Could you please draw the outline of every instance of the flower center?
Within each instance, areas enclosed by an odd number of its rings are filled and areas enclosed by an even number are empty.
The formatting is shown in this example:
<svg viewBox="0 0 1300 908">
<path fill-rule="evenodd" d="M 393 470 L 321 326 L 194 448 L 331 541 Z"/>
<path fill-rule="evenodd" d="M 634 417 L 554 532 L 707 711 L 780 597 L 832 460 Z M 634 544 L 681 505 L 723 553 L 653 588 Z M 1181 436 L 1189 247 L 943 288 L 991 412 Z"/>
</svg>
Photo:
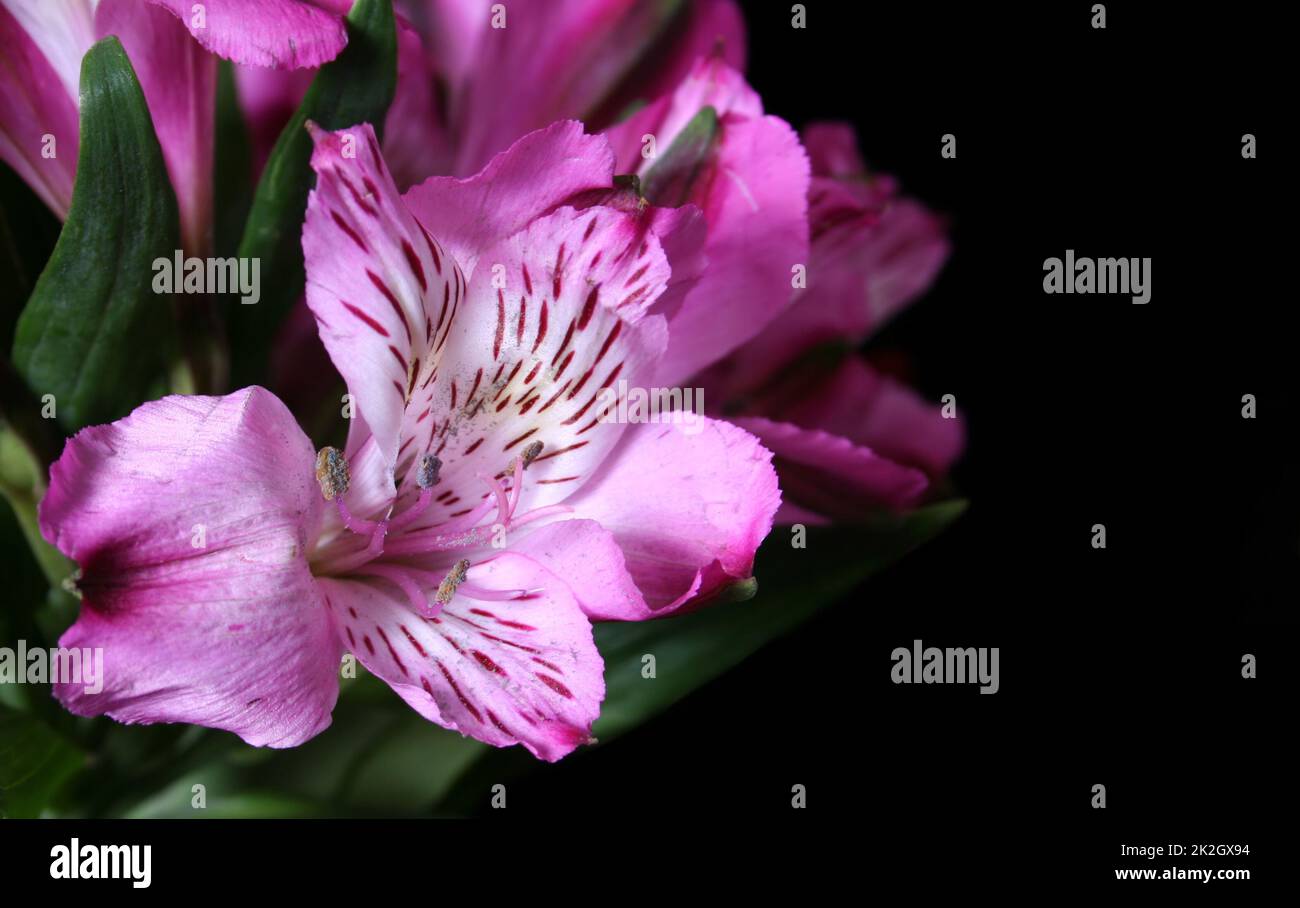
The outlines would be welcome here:
<svg viewBox="0 0 1300 908">
<path fill-rule="evenodd" d="M 320 576 L 378 577 L 392 582 L 404 592 L 419 615 L 435 618 L 456 594 L 484 600 L 514 599 L 531 594 L 529 590 L 488 590 L 466 580 L 470 559 L 460 558 L 443 571 L 392 559 L 427 556 L 500 546 L 509 531 L 542 518 L 571 510 L 558 504 L 517 515 L 525 469 L 538 457 L 544 445 L 534 441 L 498 475 L 475 474 L 489 489 L 479 504 L 461 515 L 421 527 L 415 526 L 428 512 L 434 501 L 433 487 L 439 483 L 443 463 L 433 454 L 423 456 L 413 473 L 419 493 L 407 508 L 375 521 L 353 515 L 344 500 L 352 484 L 347 460 L 337 448 L 323 447 L 316 457 L 316 475 L 325 501 L 334 503 L 344 530 L 321 545 L 312 561 L 312 572 Z M 432 602 L 426 590 L 436 588 Z"/>
</svg>

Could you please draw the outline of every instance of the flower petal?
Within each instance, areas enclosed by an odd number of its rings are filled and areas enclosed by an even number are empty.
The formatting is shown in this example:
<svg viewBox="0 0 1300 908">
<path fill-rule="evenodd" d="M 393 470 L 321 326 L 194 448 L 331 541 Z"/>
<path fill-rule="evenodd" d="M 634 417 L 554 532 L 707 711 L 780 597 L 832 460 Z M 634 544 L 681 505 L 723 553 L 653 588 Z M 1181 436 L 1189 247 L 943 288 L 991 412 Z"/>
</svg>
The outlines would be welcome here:
<svg viewBox="0 0 1300 908">
<path fill-rule="evenodd" d="M 759 418 L 738 418 L 735 423 L 756 436 L 774 453 L 784 498 L 802 508 L 833 517 L 850 518 L 882 506 L 897 509 L 913 504 L 929 485 L 924 473 L 886 458 L 868 448 L 856 445 L 847 439 L 818 430 Z"/>
<path fill-rule="evenodd" d="M 558 576 L 563 577 L 584 613 L 592 620 L 641 620 L 655 616 L 628 572 L 623 554 L 612 534 L 593 520 L 565 519 L 536 528 L 528 527 L 509 535 L 509 551 L 530 557 Z"/>
<path fill-rule="evenodd" d="M 609 208 L 593 207 L 580 211 L 563 207 L 483 254 L 473 275 L 462 314 L 453 328 L 434 388 L 435 439 L 432 451 L 442 462 L 440 490 L 460 502 L 438 501 L 429 513 L 448 516 L 486 494 L 481 475 L 495 476 L 530 445 L 541 441 L 543 448 L 526 473 L 519 507 L 526 510 L 559 502 L 580 486 L 619 440 L 624 426 L 601 418 L 607 405 L 627 389 L 644 382 L 667 341 L 662 317 L 644 315 L 668 282 L 668 265 L 655 235 L 644 232 L 636 218 Z"/>
<path fill-rule="evenodd" d="M 77 74 L 81 56 L 93 41 L 87 16 L 84 45 L 65 31 L 56 33 L 52 30 L 61 23 L 47 23 L 34 13 L 59 4 L 4 1 L 0 6 L 0 158 L 14 170 L 58 217 L 65 219 L 71 202 L 79 142 Z M 68 57 L 74 53 L 70 85 L 56 63 L 61 47 L 72 45 Z M 63 8 L 65 13 L 80 9 L 75 3 Z M 47 144 L 46 135 L 54 138 L 52 150 Z M 55 154 L 46 158 L 49 149 Z"/>
<path fill-rule="evenodd" d="M 531 559 L 506 552 L 469 569 L 468 582 L 486 590 L 529 590 L 531 595 L 515 599 L 482 602 L 457 593 L 436 618 L 419 618 L 399 588 L 382 580 L 321 580 L 322 588 L 357 658 L 427 719 L 498 747 L 521 744 L 543 760 L 556 761 L 590 739 L 590 729 L 604 695 L 603 662 L 593 642 L 590 624 L 564 582 Z"/>
<path fill-rule="evenodd" d="M 94 22 L 96 0 L 61 0 L 54 2 L 47 0 L 0 0 L 0 6 L 4 7 L 36 46 L 53 69 L 66 94 L 75 100 L 79 95 L 80 74 L 82 57 L 95 41 Z"/>
<path fill-rule="evenodd" d="M 197 44 L 174 17 L 163 10 L 131 0 L 100 0 L 95 19 L 96 37 L 112 34 L 119 37 L 140 81 L 179 206 L 184 250 L 190 255 L 205 256 L 211 249 L 216 61 Z"/>
<path fill-rule="evenodd" d="M 82 614 L 60 640 L 61 647 L 103 648 L 103 686 L 57 683 L 55 695 L 77 715 L 107 714 L 125 723 L 183 722 L 230 730 L 251 744 L 285 748 L 306 741 L 328 725 L 336 694 L 340 643 L 303 557 L 320 521 L 320 495 L 314 479 L 312 446 L 282 404 L 266 390 L 252 387 L 225 397 L 170 397 L 144 405 L 116 424 L 87 428 L 70 441 L 51 471 L 51 486 L 38 512 L 43 535 L 81 566 Z"/>
<path fill-rule="evenodd" d="M 588 118 L 646 54 L 683 6 L 680 1 L 648 3 L 637 0 L 551 0 L 547 3 L 505 4 L 503 27 L 478 28 L 473 66 L 466 71 L 467 79 L 451 97 L 450 115 L 457 142 L 457 156 L 452 174 L 471 174 L 525 133 L 566 117 Z M 495 4 L 488 15 L 496 16 Z"/>
<path fill-rule="evenodd" d="M 781 497 L 770 454 L 751 434 L 728 423 L 697 416 L 690 422 L 630 425 L 623 443 L 579 492 L 566 502 L 577 517 L 593 520 L 612 533 L 624 554 L 627 567 L 651 609 L 665 615 L 696 597 L 706 599 L 737 579 L 749 578 L 756 548 L 769 531 Z"/>
<path fill-rule="evenodd" d="M 403 198 L 414 215 L 451 253 L 467 274 L 473 274 L 478 257 L 487 249 L 524 229 L 528 224 L 582 192 L 611 189 L 615 160 L 604 137 L 584 135 L 582 123 L 565 120 L 524 136 L 492 159 L 480 173 L 466 179 L 434 177 L 409 190 Z"/>
<path fill-rule="evenodd" d="M 642 135 L 654 134 L 659 152 L 668 150 L 679 133 L 705 106 L 718 111 L 720 131 L 683 199 L 650 200 L 662 205 L 690 201 L 701 208 L 709 225 L 705 253 L 710 264 L 670 322 L 670 346 L 656 373 L 657 384 L 673 386 L 747 342 L 790 303 L 793 268 L 808 261 L 807 196 L 810 166 L 794 131 L 779 118 L 761 115 L 761 102 L 739 75 L 716 57 L 701 61 L 672 96 L 662 99 L 607 132 L 618 157 L 620 170 L 631 167 L 644 175 L 652 169 L 656 160 L 640 157 Z"/>
<path fill-rule="evenodd" d="M 801 423 L 843 436 L 897 462 L 918 467 L 932 476 L 941 476 L 947 472 L 964 448 L 965 433 L 964 424 L 959 417 L 945 418 L 940 408 L 926 401 L 914 391 L 891 377 L 879 373 L 859 357 L 848 357 L 819 391 L 812 395 L 802 408 Z"/>
<path fill-rule="evenodd" d="M 395 466 L 403 453 L 412 458 L 415 451 L 426 447 L 431 425 L 429 410 L 439 358 L 467 285 L 459 267 L 446 250 L 424 232 L 404 204 L 383 161 L 372 128 L 367 124 L 328 133 L 309 123 L 316 144 L 311 163 L 319 179 L 309 198 L 303 237 L 307 282 L 306 299 L 318 321 L 321 337 L 388 465 Z M 367 437 L 354 432 L 350 434 L 348 456 L 353 456 Z"/>
<path fill-rule="evenodd" d="M 341 4 L 312 3 L 299 0 L 206 0 L 201 18 L 190 0 L 148 0 L 172 12 L 203 47 L 220 57 L 244 64 L 289 69 L 317 67 L 337 56 L 348 41 L 342 18 L 337 11 Z"/>
</svg>

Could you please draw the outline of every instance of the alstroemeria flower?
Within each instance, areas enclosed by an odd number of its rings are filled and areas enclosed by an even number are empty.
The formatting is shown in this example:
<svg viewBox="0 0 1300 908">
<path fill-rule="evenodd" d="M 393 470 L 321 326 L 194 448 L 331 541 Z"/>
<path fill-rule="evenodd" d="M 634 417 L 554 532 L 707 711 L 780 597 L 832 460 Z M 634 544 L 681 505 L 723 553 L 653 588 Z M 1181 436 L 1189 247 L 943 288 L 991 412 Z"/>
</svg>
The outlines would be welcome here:
<svg viewBox="0 0 1300 908">
<path fill-rule="evenodd" d="M 421 30 L 448 103 L 443 118 L 446 142 L 435 173 L 471 174 L 522 135 L 560 119 L 577 118 L 591 129 L 602 129 L 633 103 L 657 96 L 675 86 L 699 57 L 716 49 L 733 68 L 744 69 L 745 43 L 742 18 L 733 0 L 527 0 L 498 6 L 489 0 L 399 0 L 399 4 Z"/>
<path fill-rule="evenodd" d="M 783 523 L 849 518 L 877 507 L 903 508 L 916 502 L 934 479 L 946 473 L 964 445 L 961 419 L 948 418 L 894 378 L 879 373 L 858 356 L 850 354 L 827 370 L 813 351 L 821 345 L 850 346 L 862 343 L 930 286 L 950 251 L 943 221 L 914 200 L 899 196 L 896 183 L 888 177 L 868 174 L 848 124 L 812 124 L 802 134 L 814 168 L 809 198 L 812 239 L 806 288 L 795 291 L 791 305 L 739 350 L 698 376 L 711 400 L 737 424 L 758 435 L 776 455 L 787 499 L 777 519 Z"/>
<path fill-rule="evenodd" d="M 558 759 L 588 739 L 605 689 L 590 620 L 650 618 L 703 600 L 733 579 L 746 577 L 780 500 L 769 455 L 752 436 L 728 423 L 625 425 L 603 419 L 599 394 L 620 380 L 643 383 L 668 343 L 665 319 L 650 312 L 671 276 L 659 238 L 637 215 L 601 205 L 578 209 L 558 203 L 609 183 L 614 159 L 606 141 L 563 122 L 519 141 L 470 181 L 434 180 L 400 197 L 369 125 L 333 133 L 314 131 L 316 182 L 303 231 L 309 305 L 356 408 L 346 449 L 316 452 L 281 402 L 258 387 L 220 398 L 169 398 L 144 405 L 120 422 L 81 431 L 54 466 L 39 516 L 44 535 L 80 566 L 81 614 L 60 645 L 105 648 L 103 691 L 58 684 L 56 694 L 72 712 L 134 722 L 181 721 L 228 729 L 253 744 L 291 747 L 325 728 L 336 697 L 339 656 L 346 648 L 428 719 L 497 746 L 521 743 L 544 760 Z"/>
<path fill-rule="evenodd" d="M 655 375 L 659 385 L 674 386 L 743 345 L 790 304 L 793 268 L 807 261 L 809 162 L 794 130 L 780 118 L 764 114 L 760 97 L 720 55 L 700 58 L 673 91 L 656 100 L 605 133 L 616 151 L 618 173 L 653 174 L 657 163 L 700 112 L 711 107 L 718 119 L 717 132 L 688 173 L 675 180 L 650 200 L 660 205 L 694 204 L 703 211 L 708 227 L 703 253 L 708 263 L 698 282 L 669 316 L 672 342 Z M 644 155 L 646 136 L 654 136 L 656 155 Z"/>
<path fill-rule="evenodd" d="M 609 125 L 632 104 L 671 91 L 701 56 L 717 52 L 736 70 L 745 67 L 744 23 L 734 0 L 525 0 L 499 5 L 490 0 L 396 0 L 399 46 L 397 94 L 385 122 L 383 151 L 401 189 L 434 175 L 474 174 L 524 134 L 563 119 L 578 119 L 594 131 Z M 255 161 L 260 166 L 311 82 L 306 75 L 240 67 L 236 71 L 240 104 L 251 126 Z M 352 0 L 331 0 L 332 4 L 346 12 Z"/>
<path fill-rule="evenodd" d="M 216 74 L 215 59 L 205 48 L 226 59 L 261 66 L 297 67 L 318 66 L 337 55 L 347 41 L 340 11 L 345 12 L 351 0 L 206 0 L 198 10 L 189 0 L 0 0 L 0 158 L 16 170 L 58 217 L 65 218 L 71 202 L 79 141 L 78 107 L 81 58 L 94 42 L 110 34 L 119 37 L 140 81 L 179 205 L 183 245 L 195 255 L 207 252 L 211 230 L 213 143 Z"/>
</svg>

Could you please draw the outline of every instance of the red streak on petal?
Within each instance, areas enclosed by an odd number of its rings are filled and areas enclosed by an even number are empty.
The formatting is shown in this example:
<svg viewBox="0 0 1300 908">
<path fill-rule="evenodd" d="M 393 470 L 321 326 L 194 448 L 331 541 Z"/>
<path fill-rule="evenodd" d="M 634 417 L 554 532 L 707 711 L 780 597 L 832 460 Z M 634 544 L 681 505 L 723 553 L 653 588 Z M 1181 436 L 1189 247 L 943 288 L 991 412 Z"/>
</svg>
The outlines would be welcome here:
<svg viewBox="0 0 1300 908">
<path fill-rule="evenodd" d="M 565 685 L 556 679 L 544 674 L 536 673 L 536 677 L 558 694 L 567 699 L 573 699 L 573 695 Z"/>
<path fill-rule="evenodd" d="M 341 301 L 344 307 L 359 319 L 383 337 L 390 337 L 389 333 L 381 324 L 368 314 L 359 308 L 350 303 L 345 301 Z"/>
<path fill-rule="evenodd" d="M 535 427 L 507 443 L 503 448 L 503 452 L 508 450 L 526 439 L 538 431 L 538 427 Z"/>
<path fill-rule="evenodd" d="M 394 660 L 404 676 L 409 677 L 409 673 L 401 660 L 382 627 L 376 627 L 391 656 Z"/>
<path fill-rule="evenodd" d="M 371 282 L 388 301 L 402 323 L 406 333 L 408 343 L 412 343 L 413 339 L 409 324 L 405 313 L 396 297 L 381 278 L 373 272 L 367 269 L 366 274 Z"/>
<path fill-rule="evenodd" d="M 593 286 L 585 302 L 577 324 L 578 330 L 584 330 L 590 322 L 598 300 L 601 284 Z"/>
<path fill-rule="evenodd" d="M 540 461 L 555 457 L 567 452 L 586 446 L 589 442 L 585 440 L 568 446 L 539 456 L 534 462 Z"/>
<path fill-rule="evenodd" d="M 472 714 L 477 721 L 482 722 L 482 717 L 479 711 L 465 696 L 450 673 L 440 661 L 435 660 L 444 677 L 452 688 L 462 705 L 467 710 Z"/>
<path fill-rule="evenodd" d="M 504 677 L 508 677 L 507 673 L 488 656 L 477 650 L 472 650 L 470 654 L 488 671 L 495 674 L 499 674 Z"/>
<path fill-rule="evenodd" d="M 403 239 L 401 244 L 403 252 L 410 267 L 416 276 L 422 291 L 427 291 L 427 282 L 423 267 L 418 256 L 408 240 Z"/>
<path fill-rule="evenodd" d="M 494 360 L 499 358 L 504 333 L 505 307 L 503 290 L 498 289 L 498 296 L 497 319 L 493 348 L 493 358 Z"/>
<path fill-rule="evenodd" d="M 422 657 L 427 657 L 427 653 L 423 647 L 405 625 L 399 625 L 400 628 L 404 633 L 411 644 Z"/>
<path fill-rule="evenodd" d="M 370 251 L 362 238 L 344 218 L 336 212 L 330 211 L 331 216 L 339 228 L 345 232 L 364 253 L 369 254 Z"/>
</svg>

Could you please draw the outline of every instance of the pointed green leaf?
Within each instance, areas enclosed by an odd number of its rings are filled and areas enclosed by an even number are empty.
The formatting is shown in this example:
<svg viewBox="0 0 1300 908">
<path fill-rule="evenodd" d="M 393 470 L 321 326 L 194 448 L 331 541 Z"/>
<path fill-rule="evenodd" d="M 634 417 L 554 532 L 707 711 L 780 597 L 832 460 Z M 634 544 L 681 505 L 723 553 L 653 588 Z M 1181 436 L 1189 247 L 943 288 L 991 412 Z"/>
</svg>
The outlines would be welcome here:
<svg viewBox="0 0 1300 908">
<path fill-rule="evenodd" d="M 316 180 L 310 166 L 312 141 L 304 126 L 308 119 L 331 131 L 369 122 L 381 137 L 383 121 L 396 89 L 396 40 L 395 21 L 390 0 L 357 0 L 347 18 L 348 43 L 341 55 L 320 69 L 298 110 L 279 137 L 257 187 L 239 250 L 240 257 L 259 258 L 262 287 L 260 303 L 236 308 L 231 317 L 231 335 L 236 339 L 235 384 L 242 384 L 259 379 L 275 331 L 304 288 L 305 281 L 300 237 L 309 193 Z"/>
<path fill-rule="evenodd" d="M 120 417 L 138 404 L 149 382 L 163 366 L 171 317 L 170 297 L 153 293 L 153 260 L 171 257 L 178 244 L 178 210 L 148 109 L 134 70 L 116 37 L 108 37 L 93 46 L 82 61 L 78 171 L 70 212 L 51 256 L 19 320 L 14 343 L 13 362 L 35 395 L 54 394 L 59 421 L 70 430 Z"/>
</svg>

